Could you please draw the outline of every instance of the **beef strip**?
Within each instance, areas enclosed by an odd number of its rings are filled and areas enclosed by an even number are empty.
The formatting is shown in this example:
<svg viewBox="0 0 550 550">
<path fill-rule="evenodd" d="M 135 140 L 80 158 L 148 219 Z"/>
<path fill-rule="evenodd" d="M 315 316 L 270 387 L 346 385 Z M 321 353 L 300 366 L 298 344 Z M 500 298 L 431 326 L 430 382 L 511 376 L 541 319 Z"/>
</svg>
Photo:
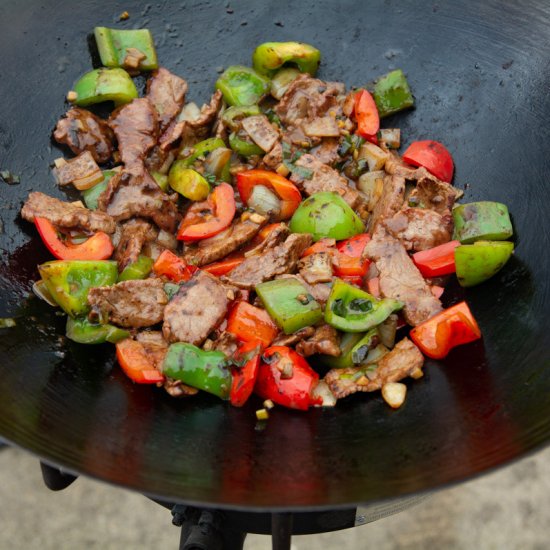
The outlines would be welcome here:
<svg viewBox="0 0 550 550">
<path fill-rule="evenodd" d="M 453 228 L 452 216 L 448 210 L 445 215 L 441 215 L 432 210 L 417 208 L 406 207 L 399 211 L 392 217 L 386 219 L 382 222 L 391 235 L 400 240 L 404 246 L 408 251 L 417 251 L 426 250 L 445 243 L 450 242 Z"/>
<path fill-rule="evenodd" d="M 185 97 L 188 87 L 185 80 L 175 75 L 166 69 L 161 67 L 151 73 L 151 76 L 147 82 L 147 89 L 146 96 L 155 108 L 158 114 L 159 130 L 161 135 L 166 131 L 176 116 L 180 113 L 185 101 Z"/>
<path fill-rule="evenodd" d="M 382 195 L 376 204 L 368 220 L 367 228 L 369 232 L 373 232 L 379 222 L 386 218 L 389 218 L 396 214 L 403 204 L 405 191 L 405 182 L 404 178 L 397 176 L 386 176 L 384 178 Z"/>
<path fill-rule="evenodd" d="M 201 345 L 208 336 L 224 318 L 227 312 L 229 302 L 228 295 L 228 289 L 215 277 L 204 271 L 198 271 L 190 280 L 182 284 L 178 291 L 164 310 L 163 334 L 169 342 L 188 342 L 195 345 Z"/>
<path fill-rule="evenodd" d="M 341 350 L 339 344 L 340 338 L 335 328 L 327 324 L 316 327 L 314 334 L 310 337 L 299 342 L 296 346 L 296 351 L 306 357 L 316 354 L 322 354 L 337 357 L 341 355 Z"/>
<path fill-rule="evenodd" d="M 210 349 L 223 352 L 228 358 L 233 357 L 237 352 L 239 345 L 239 341 L 235 335 L 227 331 L 223 331 L 216 339 L 213 343 Z"/>
<path fill-rule="evenodd" d="M 335 397 L 340 399 L 356 392 L 371 392 L 381 389 L 385 384 L 398 381 L 418 371 L 423 365 L 424 359 L 420 351 L 407 337 L 398 342 L 393 350 L 381 358 L 377 365 L 373 365 L 371 370 L 360 367 L 341 369 L 333 369 L 328 372 L 324 379 Z"/>
<path fill-rule="evenodd" d="M 74 228 L 92 232 L 101 231 L 108 233 L 113 233 L 116 227 L 115 220 L 109 215 L 103 212 L 95 211 L 51 197 L 40 192 L 31 192 L 21 210 L 21 214 L 24 219 L 33 223 L 35 217 L 42 217 L 47 219 L 54 225 L 58 227 L 70 229 Z"/>
<path fill-rule="evenodd" d="M 198 266 L 202 266 L 214 262 L 223 258 L 237 249 L 257 235 L 263 224 L 254 223 L 251 219 L 245 221 L 237 220 L 230 227 L 213 237 L 199 241 L 197 245 L 187 247 L 184 257 L 187 263 L 191 263 Z"/>
<path fill-rule="evenodd" d="M 260 255 L 250 257 L 230 272 L 224 279 L 230 283 L 240 288 L 249 289 L 253 289 L 256 284 L 273 279 L 278 275 L 290 273 L 295 269 L 299 259 L 304 250 L 311 244 L 312 240 L 311 235 L 307 234 L 291 234 L 283 243 L 272 248 Z"/>
<path fill-rule="evenodd" d="M 401 177 L 407 180 L 413 180 L 415 181 L 426 176 L 430 176 L 429 172 L 423 167 L 419 167 L 417 168 L 406 163 L 402 159 L 395 151 L 388 150 L 389 155 L 386 160 L 384 167 L 385 170 L 388 174 Z"/>
<path fill-rule="evenodd" d="M 309 152 L 320 162 L 327 165 L 332 165 L 342 159 L 341 158 L 338 152 L 339 146 L 339 140 L 334 138 L 325 138 L 319 145 Z"/>
<path fill-rule="evenodd" d="M 404 303 L 404 314 L 406 322 L 413 326 L 417 326 L 442 310 L 441 302 L 435 298 L 426 282 L 408 254 L 401 242 L 389 234 L 383 225 L 379 224 L 371 240 L 364 249 L 364 255 L 374 261 L 379 272 L 379 285 L 382 296 L 399 300 Z"/>
<path fill-rule="evenodd" d="M 138 98 L 125 105 L 116 109 L 111 115 L 109 123 L 117 138 L 120 155 L 127 172 L 133 175 L 139 175 L 143 170 L 144 160 L 148 152 L 156 145 L 159 132 L 158 115 L 156 109 L 148 98 Z"/>
<path fill-rule="evenodd" d="M 149 173 L 143 170 L 140 175 L 133 175 L 124 171 L 112 177 L 109 181 L 107 187 L 98 200 L 98 209 L 107 213 L 117 221 L 122 221 L 134 217 L 140 217 L 150 219 L 156 223 L 160 228 L 173 233 L 180 218 L 177 206 L 177 194 L 168 195 L 161 190 Z"/>
<path fill-rule="evenodd" d="M 263 156 L 262 162 L 267 169 L 276 170 L 283 161 L 283 153 L 282 146 L 281 142 L 275 143 L 270 152 Z"/>
<path fill-rule="evenodd" d="M 254 116 L 247 117 L 242 120 L 242 126 L 245 131 L 256 144 L 266 152 L 269 152 L 275 145 L 279 138 L 279 133 L 273 128 L 266 115 L 256 115 Z"/>
<path fill-rule="evenodd" d="M 332 259 L 330 254 L 326 252 L 319 252 L 308 255 L 299 262 L 299 272 L 306 282 L 310 284 L 323 283 L 332 281 Z"/>
<path fill-rule="evenodd" d="M 164 285 L 162 279 L 151 278 L 149 279 L 124 281 L 108 287 L 98 287 L 90 289 L 88 296 L 88 302 L 92 308 L 90 315 L 91 320 L 106 319 L 119 326 L 137 328 L 152 326 L 162 321 L 164 309 L 169 300 L 164 290 Z"/>
<path fill-rule="evenodd" d="M 120 233 L 113 258 L 117 261 L 119 272 L 123 271 L 125 267 L 137 260 L 145 243 L 156 239 L 158 232 L 149 222 L 139 218 L 134 218 L 121 225 Z"/>
<path fill-rule="evenodd" d="M 419 179 L 416 186 L 409 195 L 409 204 L 432 210 L 442 215 L 449 214 L 453 207 L 456 200 L 461 196 L 462 192 L 448 183 L 441 181 L 429 174 Z"/>
<path fill-rule="evenodd" d="M 287 238 L 290 233 L 288 226 L 284 223 L 280 223 L 271 230 L 263 241 L 255 247 L 245 252 L 244 255 L 246 258 L 260 254 L 266 250 L 274 247 L 282 243 Z"/>
<path fill-rule="evenodd" d="M 164 338 L 161 331 L 149 330 L 145 330 L 137 333 L 135 340 L 139 342 L 143 347 L 147 355 L 156 369 L 161 369 L 166 353 L 168 350 L 168 344 Z"/>
<path fill-rule="evenodd" d="M 192 396 L 197 394 L 199 390 L 185 384 L 181 381 L 166 377 L 163 386 L 167 393 L 172 397 L 179 397 Z"/>
<path fill-rule="evenodd" d="M 303 340 L 312 337 L 315 333 L 315 327 L 305 327 L 289 335 L 287 335 L 281 332 L 273 341 L 271 345 L 274 346 L 285 346 L 289 347 L 297 344 Z"/>
<path fill-rule="evenodd" d="M 109 160 L 113 152 L 113 144 L 114 136 L 112 131 L 107 122 L 101 119 L 89 111 L 81 108 L 73 107 L 58 122 L 54 131 L 53 136 L 58 143 L 65 144 L 70 148 L 73 153 L 78 154 L 88 150 L 92 155 L 95 161 L 99 163 L 104 163 Z"/>
</svg>

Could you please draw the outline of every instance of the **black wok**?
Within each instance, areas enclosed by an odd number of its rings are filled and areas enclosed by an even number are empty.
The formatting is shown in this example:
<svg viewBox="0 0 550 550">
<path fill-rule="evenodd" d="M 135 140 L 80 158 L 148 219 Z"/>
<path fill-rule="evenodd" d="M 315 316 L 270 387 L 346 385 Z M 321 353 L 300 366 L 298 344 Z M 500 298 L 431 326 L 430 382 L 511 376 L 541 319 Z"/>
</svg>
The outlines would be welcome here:
<svg viewBox="0 0 550 550">
<path fill-rule="evenodd" d="M 0 118 L 0 167 L 22 177 L 19 185 L 0 184 L 2 202 L 0 246 L 2 256 L 0 317 L 16 317 L 17 327 L 0 330 L 0 436 L 62 467 L 138 491 L 175 500 L 235 508 L 268 509 L 333 508 L 424 491 L 474 476 L 540 448 L 550 440 L 550 359 L 547 315 L 550 308 L 549 143 L 550 111 L 550 6 L 544 2 L 441 2 L 341 1 L 217 2 L 199 1 L 146 3 L 51 0 L 29 2 L 3 1 L 0 8 L 0 76 L 2 88 Z M 406 141 L 431 138 L 443 141 L 454 154 L 457 186 L 465 190 L 465 201 L 488 199 L 508 203 L 515 223 L 517 252 L 505 269 L 490 282 L 465 292 L 453 284 L 444 294 L 447 305 L 466 297 L 483 331 L 483 341 L 457 349 L 443 362 L 428 361 L 425 378 L 411 383 L 406 405 L 394 412 L 377 396 L 357 396 L 343 401 L 333 410 L 313 410 L 306 414 L 277 409 L 262 432 L 255 430 L 255 401 L 240 411 L 206 395 L 186 400 L 173 400 L 159 390 L 131 384 L 115 365 L 111 347 L 83 347 L 64 339 L 64 319 L 29 293 L 38 263 L 49 259 L 32 226 L 19 218 L 19 207 L 29 191 L 38 189 L 61 198 L 48 167 L 61 152 L 49 142 L 52 128 L 65 109 L 64 96 L 78 76 L 91 68 L 88 33 L 97 25 L 149 27 L 155 36 L 162 64 L 189 79 L 191 100 L 206 101 L 220 67 L 249 62 L 254 46 L 266 40 L 302 40 L 317 45 L 324 55 L 320 76 L 353 84 L 364 83 L 396 66 L 406 70 L 417 99 L 417 109 L 387 122 L 401 127 Z M 120 12 L 129 10 L 130 20 L 118 22 Z"/>
</svg>

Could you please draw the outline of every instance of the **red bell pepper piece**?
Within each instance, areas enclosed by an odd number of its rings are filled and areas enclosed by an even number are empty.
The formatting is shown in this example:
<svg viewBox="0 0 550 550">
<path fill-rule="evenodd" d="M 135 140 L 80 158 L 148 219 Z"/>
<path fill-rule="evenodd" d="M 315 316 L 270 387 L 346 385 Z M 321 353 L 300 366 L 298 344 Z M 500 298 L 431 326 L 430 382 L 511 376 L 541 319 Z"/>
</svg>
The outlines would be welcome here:
<svg viewBox="0 0 550 550">
<path fill-rule="evenodd" d="M 299 205 L 302 199 L 301 193 L 295 185 L 287 179 L 274 172 L 259 169 L 240 172 L 237 175 L 237 187 L 243 203 L 247 204 L 255 185 L 262 185 L 274 191 L 281 200 L 280 219 L 286 220 L 290 218 Z"/>
<path fill-rule="evenodd" d="M 144 347 L 140 342 L 127 338 L 116 343 L 116 351 L 117 359 L 122 369 L 128 377 L 137 383 L 146 384 L 153 384 L 164 381 L 164 375 L 154 367 L 154 363 L 147 353 Z"/>
<path fill-rule="evenodd" d="M 461 244 L 456 240 L 435 247 L 431 249 L 421 251 L 412 255 L 412 259 L 416 266 L 424 277 L 435 277 L 450 274 L 456 272 L 455 264 L 454 249 Z"/>
<path fill-rule="evenodd" d="M 159 256 L 153 265 L 152 270 L 158 276 L 164 276 L 175 282 L 180 282 L 189 280 L 198 269 L 197 266 L 189 265 L 182 259 L 169 250 L 164 250 Z"/>
<path fill-rule="evenodd" d="M 35 217 L 34 220 L 35 225 L 45 245 L 55 258 L 62 260 L 104 260 L 108 258 L 112 255 L 114 248 L 110 238 L 106 233 L 99 231 L 82 243 L 76 244 L 67 239 L 66 241 L 61 240 L 55 227 L 48 219 L 40 217 Z"/>
<path fill-rule="evenodd" d="M 301 257 L 305 257 L 315 253 L 324 252 L 328 252 L 332 254 L 335 250 L 336 240 L 331 238 L 323 238 L 309 247 L 304 251 Z"/>
<path fill-rule="evenodd" d="M 301 410 L 307 410 L 311 403 L 311 392 L 319 378 L 318 374 L 312 369 L 304 358 L 289 347 L 283 346 L 272 346 L 264 351 L 254 391 L 262 398 L 269 399 L 283 406 Z"/>
<path fill-rule="evenodd" d="M 355 116 L 357 123 L 357 134 L 371 142 L 378 144 L 377 133 L 380 127 L 380 119 L 376 104 L 371 94 L 366 90 L 360 90 L 355 94 L 354 108 Z"/>
<path fill-rule="evenodd" d="M 212 237 L 228 227 L 231 223 L 235 215 L 236 209 L 233 187 L 226 183 L 220 183 L 212 192 L 206 201 L 195 203 L 190 207 L 178 230 L 177 239 L 190 242 Z"/>
<path fill-rule="evenodd" d="M 224 259 L 218 262 L 213 263 L 202 267 L 203 270 L 208 272 L 214 275 L 219 277 L 228 273 L 243 262 L 245 258 L 243 251 L 238 253 L 229 255 Z"/>
<path fill-rule="evenodd" d="M 403 154 L 403 160 L 408 163 L 414 166 L 422 166 L 439 179 L 450 183 L 452 179 L 454 170 L 454 163 L 451 155 L 444 145 L 439 142 L 431 140 L 417 141 L 412 143 Z"/>
<path fill-rule="evenodd" d="M 278 333 L 279 329 L 265 310 L 256 307 L 244 301 L 239 301 L 231 311 L 228 320 L 227 331 L 235 335 L 240 340 L 246 342 L 259 343 L 264 347 L 269 346 Z"/>
<path fill-rule="evenodd" d="M 481 337 L 481 332 L 465 300 L 445 310 L 412 329 L 410 333 L 411 338 L 424 354 L 431 358 L 438 359 L 446 357 L 450 350 L 456 346 L 474 341 Z"/>
<path fill-rule="evenodd" d="M 361 258 L 364 249 L 371 238 L 368 233 L 364 233 L 338 243 L 337 248 L 338 253 L 335 257 L 334 262 L 334 274 L 339 277 L 354 276 L 363 277 L 368 271 L 370 264 L 370 260 Z"/>
<path fill-rule="evenodd" d="M 234 367 L 232 370 L 232 386 L 230 392 L 230 401 L 233 406 L 242 407 L 253 392 L 259 371 L 261 350 L 257 342 L 246 342 L 239 348 L 238 355 L 243 356 L 252 355 L 241 368 Z"/>
</svg>

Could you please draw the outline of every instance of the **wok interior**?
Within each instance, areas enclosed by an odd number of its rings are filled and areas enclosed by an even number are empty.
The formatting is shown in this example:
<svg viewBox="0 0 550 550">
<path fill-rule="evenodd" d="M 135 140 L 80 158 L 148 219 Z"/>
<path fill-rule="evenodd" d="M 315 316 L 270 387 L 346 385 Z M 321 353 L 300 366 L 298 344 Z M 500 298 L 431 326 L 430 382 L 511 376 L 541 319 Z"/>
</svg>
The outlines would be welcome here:
<svg viewBox="0 0 550 550">
<path fill-rule="evenodd" d="M 532 3 L 517 9 L 512 3 L 479 5 L 465 1 L 439 6 L 406 2 L 394 7 L 382 2 L 328 2 L 277 3 L 232 3 L 232 14 L 219 2 L 143 6 L 137 2 L 33 2 L 21 6 L 10 0 L 0 8 L 4 111 L 0 123 L 0 166 L 22 176 L 20 185 L 2 184 L 2 220 L 1 317 L 16 317 L 17 326 L 0 332 L 0 435 L 58 465 L 143 492 L 179 500 L 249 508 L 333 507 L 403 495 L 457 481 L 504 463 L 546 443 L 550 436 L 550 358 L 547 332 L 550 198 L 545 188 L 550 172 L 546 148 L 550 118 L 548 52 L 550 9 Z M 32 189 L 63 197 L 51 178 L 49 165 L 61 152 L 50 144 L 51 129 L 64 110 L 63 98 L 76 78 L 91 67 L 87 35 L 97 24 L 109 24 L 125 9 L 131 18 L 117 27 L 147 26 L 155 35 L 160 63 L 189 80 L 191 100 L 205 101 L 217 76 L 216 68 L 238 63 L 248 64 L 254 45 L 267 40 L 300 40 L 317 45 L 323 55 L 320 77 L 358 86 L 395 67 L 405 69 L 417 101 L 416 110 L 385 121 L 384 127 L 400 126 L 406 143 L 416 139 L 439 139 L 452 151 L 457 169 L 454 183 L 465 191 L 464 201 L 496 200 L 509 205 L 516 233 L 516 254 L 503 271 L 489 282 L 466 292 L 452 284 L 443 296 L 447 304 L 466 298 L 482 329 L 483 340 L 453 351 L 444 362 L 428 361 L 425 378 L 410 383 L 407 403 L 396 412 L 389 409 L 379 396 L 353 396 L 332 409 L 301 413 L 277 409 L 263 430 L 256 430 L 256 401 L 238 410 L 208 396 L 176 401 L 159 391 L 134 385 L 115 366 L 111 347 L 84 347 L 64 339 L 64 319 L 28 293 L 39 263 L 49 259 L 32 228 L 17 215 L 23 200 Z"/>
</svg>

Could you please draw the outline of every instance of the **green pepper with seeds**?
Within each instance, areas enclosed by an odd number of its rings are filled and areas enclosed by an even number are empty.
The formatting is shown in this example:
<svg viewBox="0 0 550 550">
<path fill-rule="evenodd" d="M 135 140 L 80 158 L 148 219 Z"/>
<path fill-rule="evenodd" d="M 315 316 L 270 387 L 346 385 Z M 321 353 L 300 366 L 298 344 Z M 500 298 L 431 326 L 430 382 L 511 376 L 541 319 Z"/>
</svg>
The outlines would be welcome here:
<svg viewBox="0 0 550 550">
<path fill-rule="evenodd" d="M 266 42 L 257 47 L 254 51 L 252 57 L 254 69 L 259 73 L 270 77 L 274 75 L 279 68 L 286 64 L 291 64 L 297 66 L 300 71 L 315 76 L 321 59 L 321 54 L 318 49 L 308 44 L 297 42 Z"/>
<path fill-rule="evenodd" d="M 236 65 L 228 67 L 221 75 L 216 82 L 215 87 L 221 91 L 227 104 L 231 106 L 244 106 L 257 104 L 270 90 L 270 81 L 253 69 L 245 66 Z"/>
<path fill-rule="evenodd" d="M 114 343 L 129 337 L 130 335 L 129 331 L 120 328 L 109 324 L 93 324 L 86 317 L 73 319 L 70 315 L 67 319 L 66 330 L 66 336 L 75 342 L 83 344 L 98 344 L 107 342 Z"/>
<path fill-rule="evenodd" d="M 135 85 L 130 76 L 124 69 L 118 68 L 100 68 L 91 71 L 83 75 L 76 83 L 74 87 L 76 94 L 75 104 L 82 107 L 107 101 L 112 101 L 118 106 L 128 103 L 139 96 Z"/>
</svg>

